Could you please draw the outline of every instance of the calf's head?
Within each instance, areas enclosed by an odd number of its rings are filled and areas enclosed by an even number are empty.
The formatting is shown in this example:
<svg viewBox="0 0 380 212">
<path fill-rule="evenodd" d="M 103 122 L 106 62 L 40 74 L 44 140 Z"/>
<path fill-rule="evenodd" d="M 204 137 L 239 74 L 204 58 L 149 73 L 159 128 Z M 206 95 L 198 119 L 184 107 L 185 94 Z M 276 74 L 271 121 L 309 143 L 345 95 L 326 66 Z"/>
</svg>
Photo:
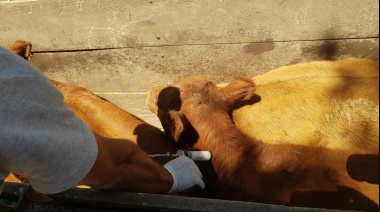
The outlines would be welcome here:
<svg viewBox="0 0 380 212">
<path fill-rule="evenodd" d="M 201 128 L 213 128 L 212 124 L 217 124 L 224 121 L 231 121 L 228 114 L 229 106 L 237 102 L 248 100 L 253 96 L 255 88 L 255 83 L 250 79 L 239 77 L 235 78 L 231 83 L 224 87 L 217 87 L 212 81 L 200 78 L 191 77 L 183 79 L 171 85 L 158 87 L 152 89 L 148 91 L 147 104 L 149 109 L 158 116 L 166 133 L 170 135 L 175 141 L 179 141 L 181 136 L 186 136 L 186 141 L 191 140 L 188 136 L 195 136 L 188 131 L 195 131 L 199 133 Z"/>
</svg>

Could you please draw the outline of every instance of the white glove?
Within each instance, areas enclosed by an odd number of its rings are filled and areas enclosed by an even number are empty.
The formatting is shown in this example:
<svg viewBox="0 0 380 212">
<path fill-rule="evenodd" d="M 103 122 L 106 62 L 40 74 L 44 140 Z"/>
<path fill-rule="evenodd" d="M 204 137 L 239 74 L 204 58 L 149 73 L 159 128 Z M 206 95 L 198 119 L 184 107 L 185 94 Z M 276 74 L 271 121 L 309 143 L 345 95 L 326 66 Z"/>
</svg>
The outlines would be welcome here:
<svg viewBox="0 0 380 212">
<path fill-rule="evenodd" d="M 196 185 L 202 189 L 204 189 L 205 185 L 203 181 L 202 180 L 202 175 L 199 169 L 195 163 L 194 162 L 194 161 L 184 155 L 181 156 L 171 161 L 170 161 L 163 166 L 168 170 L 168 172 L 172 174 L 174 181 L 173 185 L 171 189 L 168 193 L 177 193 L 188 189 Z"/>
</svg>

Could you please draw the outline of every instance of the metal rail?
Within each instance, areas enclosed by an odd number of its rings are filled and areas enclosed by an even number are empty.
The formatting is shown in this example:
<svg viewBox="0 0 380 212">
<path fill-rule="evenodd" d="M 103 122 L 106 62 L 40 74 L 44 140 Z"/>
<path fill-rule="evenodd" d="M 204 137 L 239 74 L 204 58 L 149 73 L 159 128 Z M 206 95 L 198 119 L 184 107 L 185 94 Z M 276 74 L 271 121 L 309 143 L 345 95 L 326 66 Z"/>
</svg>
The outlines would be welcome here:
<svg viewBox="0 0 380 212">
<path fill-rule="evenodd" d="M 5 199 L 14 203 L 4 208 L 0 207 L 1 211 L 49 211 L 53 210 L 68 211 L 126 211 L 157 211 L 170 212 L 174 211 L 197 212 L 218 212 L 265 211 L 270 212 L 274 211 L 291 212 L 305 212 L 316 211 L 325 212 L 340 211 L 338 210 L 319 209 L 313 208 L 291 207 L 280 205 L 276 205 L 248 202 L 212 199 L 191 197 L 156 194 L 139 193 L 116 191 L 101 191 L 90 189 L 73 188 L 61 193 L 46 196 L 34 193 L 32 188 L 28 184 L 16 183 L 5 183 L 3 191 L 0 197 L 0 205 Z"/>
</svg>

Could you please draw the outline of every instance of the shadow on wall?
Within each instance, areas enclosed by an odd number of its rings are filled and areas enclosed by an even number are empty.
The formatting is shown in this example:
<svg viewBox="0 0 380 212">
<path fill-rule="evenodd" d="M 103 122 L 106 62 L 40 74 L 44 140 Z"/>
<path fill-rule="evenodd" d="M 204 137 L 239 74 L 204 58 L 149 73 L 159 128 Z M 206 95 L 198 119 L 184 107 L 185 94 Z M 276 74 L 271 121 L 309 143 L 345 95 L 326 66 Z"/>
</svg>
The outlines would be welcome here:
<svg viewBox="0 0 380 212">
<path fill-rule="evenodd" d="M 338 43 L 330 38 L 334 38 L 332 31 L 334 30 L 326 30 L 326 31 L 323 36 L 325 40 L 323 40 L 321 45 L 316 45 L 309 48 L 307 48 L 303 49 L 303 53 L 305 53 L 317 55 L 319 61 L 320 60 L 334 60 L 337 56 L 339 49 Z"/>
<path fill-rule="evenodd" d="M 370 40 L 366 40 L 365 38 L 361 39 L 348 39 L 344 38 L 340 39 L 335 39 L 334 34 L 332 29 L 326 31 L 324 34 L 324 39 L 320 41 L 320 43 L 313 46 L 302 49 L 302 54 L 315 55 L 315 60 L 335 60 L 345 55 L 348 57 L 366 58 L 371 59 L 377 61 L 379 60 L 379 49 L 377 44 Z"/>
<path fill-rule="evenodd" d="M 337 56 L 339 49 L 339 47 L 337 43 L 330 40 L 328 40 L 334 37 L 333 29 L 329 29 L 325 31 L 324 36 L 325 39 L 320 47 L 319 45 L 319 49 L 316 49 L 317 53 L 322 59 L 327 60 L 334 60 Z"/>
</svg>

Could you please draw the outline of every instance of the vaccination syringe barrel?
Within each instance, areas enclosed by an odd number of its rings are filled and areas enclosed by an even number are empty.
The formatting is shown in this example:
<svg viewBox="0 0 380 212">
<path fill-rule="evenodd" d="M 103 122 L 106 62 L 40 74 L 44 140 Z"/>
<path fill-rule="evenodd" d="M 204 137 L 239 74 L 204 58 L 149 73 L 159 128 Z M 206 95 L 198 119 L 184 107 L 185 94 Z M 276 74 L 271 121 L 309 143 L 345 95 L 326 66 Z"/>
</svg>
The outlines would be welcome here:
<svg viewBox="0 0 380 212">
<path fill-rule="evenodd" d="M 172 154 L 169 152 L 168 152 L 165 154 L 159 154 L 149 155 L 152 157 L 166 157 L 170 159 L 172 159 L 184 155 L 195 161 L 207 161 L 211 159 L 211 153 L 208 151 L 193 151 L 183 150 L 179 150 L 175 153 L 177 154 Z"/>
</svg>

